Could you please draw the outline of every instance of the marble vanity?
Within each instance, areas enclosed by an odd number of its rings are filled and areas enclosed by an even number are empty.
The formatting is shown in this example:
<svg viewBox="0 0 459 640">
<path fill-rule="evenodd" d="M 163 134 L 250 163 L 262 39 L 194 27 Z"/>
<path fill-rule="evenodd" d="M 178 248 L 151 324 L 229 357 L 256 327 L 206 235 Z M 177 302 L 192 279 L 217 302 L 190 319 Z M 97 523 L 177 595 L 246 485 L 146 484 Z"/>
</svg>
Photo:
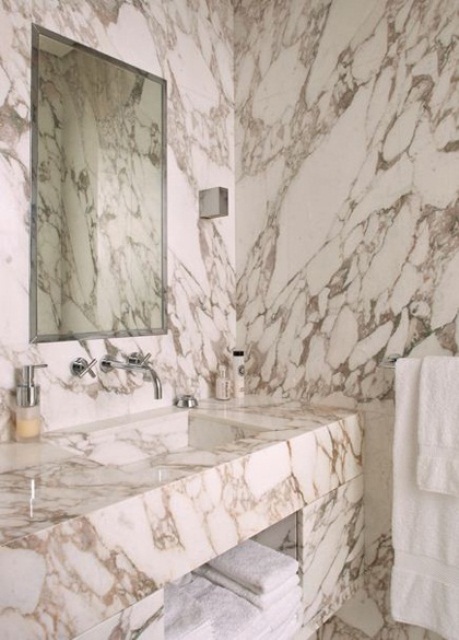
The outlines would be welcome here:
<svg viewBox="0 0 459 640">
<path fill-rule="evenodd" d="M 303 593 L 303 625 L 296 638 L 305 640 L 360 587 L 363 578 L 362 431 L 357 415 L 348 410 L 306 406 L 297 401 L 275 401 L 256 397 L 237 403 L 202 402 L 199 408 L 189 411 L 170 408 L 50 433 L 39 444 L 0 444 L 1 519 L 0 576 L 0 637 L 4 640 L 54 639 L 105 640 L 116 638 L 163 639 L 163 586 L 246 539 L 262 534 L 268 541 L 270 528 L 282 521 L 300 564 Z"/>
</svg>

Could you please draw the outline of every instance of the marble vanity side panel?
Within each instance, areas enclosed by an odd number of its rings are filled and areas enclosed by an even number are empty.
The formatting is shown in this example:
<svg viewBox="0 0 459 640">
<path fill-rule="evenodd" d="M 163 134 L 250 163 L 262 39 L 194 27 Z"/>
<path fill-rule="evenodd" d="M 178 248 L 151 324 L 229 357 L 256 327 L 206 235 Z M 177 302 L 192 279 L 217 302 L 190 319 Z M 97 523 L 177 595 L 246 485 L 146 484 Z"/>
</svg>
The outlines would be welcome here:
<svg viewBox="0 0 459 640">
<path fill-rule="evenodd" d="M 297 640 L 306 640 L 313 631 L 319 627 L 339 609 L 342 604 L 363 587 L 364 567 L 364 525 L 363 502 L 363 476 L 360 476 L 306 507 L 298 513 L 298 543 L 301 581 L 303 592 L 303 620 L 302 627 L 296 636 Z"/>
<path fill-rule="evenodd" d="M 358 414 L 346 418 L 321 429 L 317 429 L 307 435 L 314 440 L 314 446 L 306 446 L 306 434 L 304 442 L 299 438 L 291 440 L 289 445 L 292 462 L 292 466 L 299 489 L 302 493 L 306 504 L 310 503 L 362 473 L 363 465 L 363 431 L 362 422 Z"/>
<path fill-rule="evenodd" d="M 159 590 L 133 606 L 126 609 L 121 613 L 107 620 L 88 631 L 76 637 L 74 640 L 164 640 L 165 636 L 164 631 L 164 595 L 163 590 Z"/>
</svg>

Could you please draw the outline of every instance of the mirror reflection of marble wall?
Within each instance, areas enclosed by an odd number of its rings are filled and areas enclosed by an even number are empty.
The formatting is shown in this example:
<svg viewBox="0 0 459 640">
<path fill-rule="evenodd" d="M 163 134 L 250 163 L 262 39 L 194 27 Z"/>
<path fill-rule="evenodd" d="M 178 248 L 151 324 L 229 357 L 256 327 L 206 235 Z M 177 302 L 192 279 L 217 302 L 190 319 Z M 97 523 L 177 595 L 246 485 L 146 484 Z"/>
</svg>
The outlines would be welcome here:
<svg viewBox="0 0 459 640">
<path fill-rule="evenodd" d="M 92 53 L 40 34 L 38 53 L 36 163 L 37 177 L 36 205 L 37 217 L 37 341 L 96 335 L 133 335 L 161 332 L 164 328 L 163 278 L 164 274 L 163 184 L 164 170 L 163 82 Z"/>
</svg>

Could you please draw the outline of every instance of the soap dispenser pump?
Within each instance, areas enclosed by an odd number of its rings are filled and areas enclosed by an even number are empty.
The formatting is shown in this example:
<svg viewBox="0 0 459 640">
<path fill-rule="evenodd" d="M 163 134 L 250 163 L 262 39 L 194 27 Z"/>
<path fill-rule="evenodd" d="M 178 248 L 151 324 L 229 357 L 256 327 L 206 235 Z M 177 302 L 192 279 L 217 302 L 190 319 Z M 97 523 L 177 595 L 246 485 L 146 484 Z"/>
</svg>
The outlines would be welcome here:
<svg viewBox="0 0 459 640">
<path fill-rule="evenodd" d="M 16 392 L 16 426 L 15 439 L 19 442 L 33 442 L 39 440 L 41 429 L 41 419 L 39 402 L 40 398 L 40 387 L 34 383 L 34 377 L 35 369 L 48 367 L 46 363 L 37 365 L 27 365 L 22 368 L 22 381 L 17 385 Z"/>
</svg>

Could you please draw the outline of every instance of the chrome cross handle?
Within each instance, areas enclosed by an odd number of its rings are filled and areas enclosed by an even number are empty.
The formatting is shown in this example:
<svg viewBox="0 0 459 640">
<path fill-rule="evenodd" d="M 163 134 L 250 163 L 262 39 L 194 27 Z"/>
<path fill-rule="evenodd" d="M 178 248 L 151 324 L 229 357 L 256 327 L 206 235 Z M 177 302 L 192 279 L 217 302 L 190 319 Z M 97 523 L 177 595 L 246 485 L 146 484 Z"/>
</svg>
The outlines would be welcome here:
<svg viewBox="0 0 459 640">
<path fill-rule="evenodd" d="M 82 378 L 88 372 L 92 378 L 96 377 L 95 371 L 94 373 L 93 368 L 97 362 L 96 358 L 92 359 L 89 364 L 85 358 L 79 357 L 72 361 L 70 368 L 72 375 Z"/>
</svg>

